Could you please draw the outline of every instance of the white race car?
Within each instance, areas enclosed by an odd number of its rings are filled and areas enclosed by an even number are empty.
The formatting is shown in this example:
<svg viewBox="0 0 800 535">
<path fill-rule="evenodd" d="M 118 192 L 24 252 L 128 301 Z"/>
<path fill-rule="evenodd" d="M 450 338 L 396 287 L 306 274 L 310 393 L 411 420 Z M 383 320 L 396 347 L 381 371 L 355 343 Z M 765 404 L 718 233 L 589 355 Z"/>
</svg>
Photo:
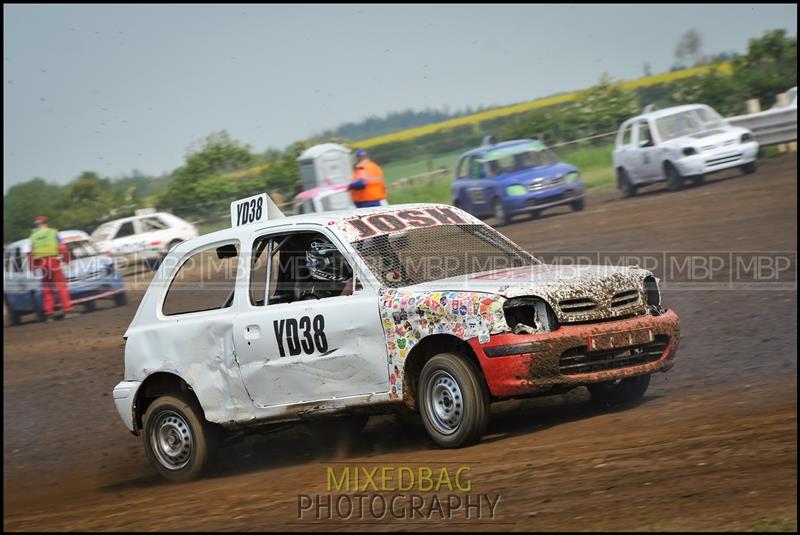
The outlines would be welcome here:
<svg viewBox="0 0 800 535">
<path fill-rule="evenodd" d="M 751 131 L 742 127 L 732 126 L 711 107 L 699 103 L 651 111 L 625 121 L 618 131 L 613 158 L 618 187 L 626 198 L 635 195 L 639 187 L 660 181 L 666 180 L 669 189 L 674 191 L 682 188 L 687 178 L 697 185 L 703 182 L 706 174 L 737 167 L 747 174 L 755 172 L 759 146 Z"/>
<path fill-rule="evenodd" d="M 143 263 L 156 267 L 170 249 L 179 243 L 197 237 L 198 233 L 194 225 L 170 213 L 158 212 L 128 217 L 104 223 L 92 232 L 91 237 L 92 241 L 101 253 L 113 256 L 121 268 Z"/>
<path fill-rule="evenodd" d="M 370 414 L 416 410 L 432 440 L 441 447 L 458 447 L 479 441 L 486 429 L 492 400 L 560 393 L 579 386 L 588 386 L 595 400 L 612 405 L 640 398 L 648 387 L 650 374 L 672 368 L 680 338 L 677 314 L 662 307 L 657 282 L 652 273 L 640 268 L 545 265 L 472 215 L 451 206 L 431 204 L 401 205 L 284 217 L 265 194 L 233 203 L 231 209 L 232 227 L 181 243 L 169 252 L 152 281 L 126 333 L 124 380 L 112 390 L 117 409 L 128 430 L 141 435 L 150 464 L 165 478 L 180 481 L 195 478 L 206 467 L 220 441 L 232 431 L 265 429 L 271 424 L 337 417 L 318 422 L 343 432 L 359 432 Z"/>
</svg>

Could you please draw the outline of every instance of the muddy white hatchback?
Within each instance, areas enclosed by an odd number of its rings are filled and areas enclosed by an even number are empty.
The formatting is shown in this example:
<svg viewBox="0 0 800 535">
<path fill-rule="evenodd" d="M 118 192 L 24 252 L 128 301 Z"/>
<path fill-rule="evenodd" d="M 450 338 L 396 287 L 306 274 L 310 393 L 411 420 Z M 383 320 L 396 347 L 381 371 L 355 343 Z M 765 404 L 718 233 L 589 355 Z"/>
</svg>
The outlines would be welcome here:
<svg viewBox="0 0 800 535">
<path fill-rule="evenodd" d="M 248 432 L 270 430 L 287 423 L 304 422 L 319 440 L 337 439 L 360 432 L 370 414 L 416 411 L 435 445 L 456 448 L 479 441 L 488 426 L 490 403 L 503 399 L 560 393 L 585 385 L 597 402 L 617 405 L 643 396 L 652 373 L 672 368 L 678 344 L 679 322 L 675 313 L 663 307 L 654 274 L 640 268 L 545 265 L 488 226 L 463 211 L 444 205 L 403 205 L 284 217 L 265 194 L 231 205 L 232 228 L 187 241 L 171 250 L 153 279 L 125 336 L 125 376 L 112 393 L 119 413 L 131 433 L 142 434 L 146 453 L 153 467 L 169 480 L 184 481 L 200 475 L 223 440 Z"/>
</svg>

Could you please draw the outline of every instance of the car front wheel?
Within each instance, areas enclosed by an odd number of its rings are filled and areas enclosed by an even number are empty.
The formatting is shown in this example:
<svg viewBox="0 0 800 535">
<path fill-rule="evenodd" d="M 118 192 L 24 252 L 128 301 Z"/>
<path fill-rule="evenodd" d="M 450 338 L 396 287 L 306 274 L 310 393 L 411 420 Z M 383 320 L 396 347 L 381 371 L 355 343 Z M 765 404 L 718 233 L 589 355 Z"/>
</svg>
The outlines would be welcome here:
<svg viewBox="0 0 800 535">
<path fill-rule="evenodd" d="M 667 185 L 670 191 L 677 191 L 683 189 L 683 182 L 684 178 L 675 167 L 675 166 L 667 162 L 666 167 L 666 173 Z"/>
<path fill-rule="evenodd" d="M 571 207 L 572 210 L 577 212 L 585 210 L 584 209 L 585 205 L 583 197 L 575 200 L 570 203 Z"/>
<path fill-rule="evenodd" d="M 431 358 L 425 365 L 420 374 L 418 386 L 418 394 L 421 417 L 427 433 L 436 444 L 445 448 L 456 448 L 472 444 L 480 440 L 487 428 L 490 410 L 490 402 L 487 388 L 479 371 L 471 361 L 452 353 L 442 353 Z"/>
<path fill-rule="evenodd" d="M 497 222 L 498 226 L 503 226 L 507 225 L 511 223 L 512 216 L 507 212 L 500 198 L 495 198 L 493 205 L 493 215 Z"/>
<path fill-rule="evenodd" d="M 742 165 L 740 169 L 743 173 L 747 175 L 752 174 L 756 172 L 756 165 L 755 161 Z"/>
<path fill-rule="evenodd" d="M 204 418 L 201 410 L 194 401 L 179 395 L 167 395 L 158 398 L 150 404 L 143 418 L 143 439 L 146 455 L 151 465 L 162 477 L 173 482 L 184 482 L 198 478 L 208 467 L 218 445 L 218 432 Z"/>
<path fill-rule="evenodd" d="M 618 174 L 618 180 L 619 188 L 622 193 L 623 197 L 627 198 L 635 196 L 637 192 L 636 186 L 632 184 L 628 176 L 626 171 L 623 169 L 619 169 Z"/>
<path fill-rule="evenodd" d="M 650 382 L 650 374 L 589 385 L 587 386 L 591 394 L 592 401 L 601 405 L 608 406 L 618 405 L 634 401 L 640 399 L 645 394 Z"/>
</svg>

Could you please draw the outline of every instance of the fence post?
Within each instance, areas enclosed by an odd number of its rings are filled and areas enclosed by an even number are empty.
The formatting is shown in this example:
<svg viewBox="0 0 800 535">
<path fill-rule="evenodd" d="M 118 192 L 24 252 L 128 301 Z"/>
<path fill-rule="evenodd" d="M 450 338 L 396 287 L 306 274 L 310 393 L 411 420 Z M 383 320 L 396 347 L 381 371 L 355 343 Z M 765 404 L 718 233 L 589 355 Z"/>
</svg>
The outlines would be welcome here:
<svg viewBox="0 0 800 535">
<path fill-rule="evenodd" d="M 750 114 L 760 112 L 760 103 L 758 99 L 749 99 L 746 103 L 747 109 L 747 113 Z"/>
<path fill-rule="evenodd" d="M 779 108 L 783 108 L 788 107 L 789 103 L 789 98 L 788 93 L 784 92 L 777 95 L 776 102 Z M 778 149 L 780 153 L 785 153 L 787 150 L 787 144 L 779 144 Z M 788 147 L 792 147 L 792 152 L 796 151 L 796 144 L 795 142 L 793 148 L 791 143 Z"/>
</svg>

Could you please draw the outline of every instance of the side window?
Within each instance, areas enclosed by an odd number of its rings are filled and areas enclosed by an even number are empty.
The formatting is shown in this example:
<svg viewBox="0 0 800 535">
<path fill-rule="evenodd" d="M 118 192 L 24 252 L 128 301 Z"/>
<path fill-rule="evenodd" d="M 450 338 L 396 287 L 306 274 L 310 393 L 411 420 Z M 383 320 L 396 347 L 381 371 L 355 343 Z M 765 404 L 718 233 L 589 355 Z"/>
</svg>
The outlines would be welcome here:
<svg viewBox="0 0 800 535">
<path fill-rule="evenodd" d="M 470 158 L 462 158 L 459 162 L 457 168 L 456 174 L 456 178 L 459 179 L 466 178 L 469 174 L 469 167 L 467 164 Z"/>
<path fill-rule="evenodd" d="M 237 241 L 226 244 L 209 247 L 196 252 L 181 265 L 170 284 L 163 306 L 163 314 L 168 316 L 231 307 L 237 272 L 238 254 L 239 246 Z"/>
<path fill-rule="evenodd" d="M 134 227 L 132 221 L 129 221 L 122 224 L 119 228 L 114 238 L 121 238 L 129 236 L 134 235 Z"/>
<path fill-rule="evenodd" d="M 469 174 L 470 178 L 475 179 L 481 179 L 485 178 L 485 174 L 481 160 L 478 156 L 471 156 L 469 162 Z"/>
<path fill-rule="evenodd" d="M 349 263 L 331 240 L 321 233 L 310 231 L 260 237 L 254 242 L 250 278 L 250 302 L 255 306 L 263 306 L 265 292 L 269 287 L 267 305 L 305 300 L 321 299 L 345 295 L 349 295 L 360 286 Z"/>
<path fill-rule="evenodd" d="M 624 146 L 630 146 L 633 142 L 632 136 L 633 132 L 633 124 L 628 124 L 625 128 L 623 134 L 621 145 Z"/>
<path fill-rule="evenodd" d="M 168 225 L 159 218 L 155 217 L 149 217 L 141 220 L 143 232 L 148 232 L 162 230 L 167 229 Z"/>
<path fill-rule="evenodd" d="M 649 147 L 653 146 L 653 140 L 650 131 L 650 129 L 646 121 L 641 121 L 637 123 L 638 133 L 638 147 Z"/>
</svg>

